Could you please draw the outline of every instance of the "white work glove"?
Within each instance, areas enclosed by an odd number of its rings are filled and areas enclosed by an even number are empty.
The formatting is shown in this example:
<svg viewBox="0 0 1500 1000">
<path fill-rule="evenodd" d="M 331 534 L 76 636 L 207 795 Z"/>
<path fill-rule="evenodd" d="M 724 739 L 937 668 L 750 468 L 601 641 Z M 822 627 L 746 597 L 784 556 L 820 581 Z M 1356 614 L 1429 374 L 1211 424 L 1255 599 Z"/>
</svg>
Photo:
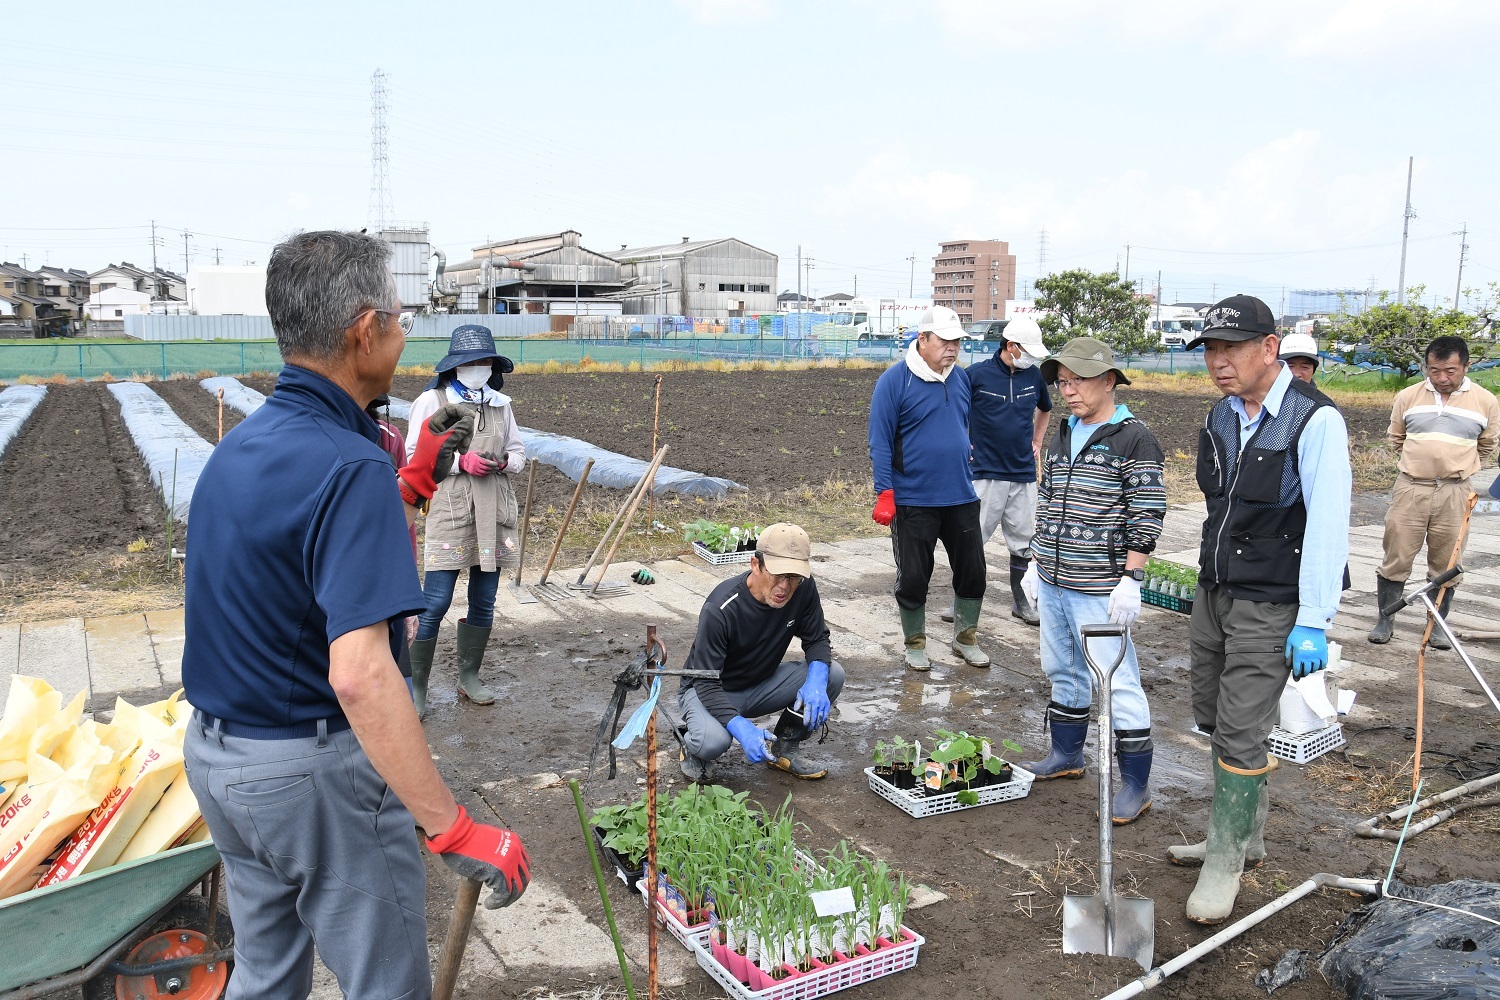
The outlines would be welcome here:
<svg viewBox="0 0 1500 1000">
<path fill-rule="evenodd" d="M 1129 576 L 1124 576 L 1111 592 L 1108 604 L 1108 613 L 1113 624 L 1128 627 L 1134 624 L 1139 617 L 1141 609 L 1140 583 Z"/>
<path fill-rule="evenodd" d="M 1034 608 L 1038 601 L 1038 577 L 1034 558 L 1029 563 L 1026 571 L 1021 581 L 1021 585 L 1023 593 Z"/>
</svg>

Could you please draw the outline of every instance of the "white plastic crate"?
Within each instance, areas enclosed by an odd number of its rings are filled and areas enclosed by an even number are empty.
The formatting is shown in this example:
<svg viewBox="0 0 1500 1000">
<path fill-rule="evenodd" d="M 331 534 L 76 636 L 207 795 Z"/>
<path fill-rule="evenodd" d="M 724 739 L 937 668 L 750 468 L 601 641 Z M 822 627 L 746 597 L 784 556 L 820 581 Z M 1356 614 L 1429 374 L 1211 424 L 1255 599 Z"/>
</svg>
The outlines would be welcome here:
<svg viewBox="0 0 1500 1000">
<path fill-rule="evenodd" d="M 700 543 L 695 541 L 692 546 L 696 554 L 710 564 L 716 566 L 749 563 L 753 555 L 753 551 L 741 551 L 725 553 L 716 553 L 712 552 Z"/>
<path fill-rule="evenodd" d="M 1334 723 L 1319 730 L 1302 734 L 1292 734 L 1278 727 L 1273 728 L 1269 738 L 1269 753 L 1273 756 L 1298 764 L 1304 764 L 1346 744 L 1340 723 Z"/>
<path fill-rule="evenodd" d="M 754 991 L 734 977 L 712 954 L 710 944 L 706 937 L 691 947 L 700 966 L 723 987 L 729 996 L 741 1000 L 810 1000 L 914 967 L 925 938 L 902 926 L 902 942 L 785 980 L 765 989 Z"/>
<path fill-rule="evenodd" d="M 700 941 L 706 944 L 710 926 L 707 921 L 697 925 L 689 926 L 684 924 L 669 910 L 661 902 L 654 893 L 648 892 L 645 879 L 636 882 L 636 888 L 646 900 L 649 906 L 653 906 L 661 922 L 676 940 L 691 951 Z"/>
<path fill-rule="evenodd" d="M 1012 764 L 1012 780 L 1004 784 L 986 786 L 975 790 L 978 796 L 978 803 L 972 806 L 959 804 L 957 792 L 929 796 L 924 794 L 920 784 L 914 789 L 899 789 L 875 774 L 873 766 L 865 769 L 870 788 L 914 818 L 919 818 L 973 808 L 1027 797 L 1035 775 L 1020 766 Z"/>
</svg>

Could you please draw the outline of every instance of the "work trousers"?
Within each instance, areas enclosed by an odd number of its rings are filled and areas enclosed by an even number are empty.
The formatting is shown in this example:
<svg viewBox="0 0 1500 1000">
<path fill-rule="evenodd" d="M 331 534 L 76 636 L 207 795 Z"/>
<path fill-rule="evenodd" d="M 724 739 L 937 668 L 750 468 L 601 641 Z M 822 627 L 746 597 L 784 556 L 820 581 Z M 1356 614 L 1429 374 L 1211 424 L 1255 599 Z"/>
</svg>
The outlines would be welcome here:
<svg viewBox="0 0 1500 1000">
<path fill-rule="evenodd" d="M 1081 628 L 1086 624 L 1109 624 L 1109 594 L 1095 595 L 1061 587 L 1038 580 L 1038 612 L 1040 619 L 1042 667 L 1052 685 L 1051 701 L 1072 708 L 1087 708 L 1093 700 L 1093 681 L 1085 659 Z M 1127 638 L 1124 658 L 1111 678 L 1111 709 L 1113 727 L 1116 731 L 1149 729 L 1151 725 L 1149 706 L 1142 686 L 1139 666 L 1133 642 Z M 1107 669 L 1119 652 L 1119 640 L 1111 637 L 1090 639 L 1088 650 L 1101 670 Z"/>
<path fill-rule="evenodd" d="M 428 1000 L 431 990 L 425 911 L 425 872 L 411 815 L 375 771 L 352 730 L 307 739 L 257 740 L 218 734 L 195 712 L 183 743 L 188 779 L 224 865 L 228 903 L 235 933 L 235 964 L 226 995 L 227 1000 L 306 1000 L 312 987 L 314 949 L 337 978 L 344 995 L 355 1000 Z"/>
<path fill-rule="evenodd" d="M 931 577 L 935 563 L 935 545 L 940 539 L 947 553 L 952 571 L 954 592 L 958 599 L 983 599 L 986 585 L 986 572 L 979 518 L 979 500 L 954 506 L 930 507 L 898 505 L 891 526 L 892 545 L 897 571 L 895 595 L 899 607 L 910 610 L 925 607 Z"/>
<path fill-rule="evenodd" d="M 977 479 L 972 483 L 980 502 L 980 525 L 982 542 L 988 542 L 998 526 L 1002 529 L 1004 541 L 1013 559 L 1023 560 L 1031 557 L 1031 540 L 1035 533 L 1035 516 L 1037 501 L 1037 484 L 1035 480 L 1027 482 L 1014 482 L 992 479 Z"/>
<path fill-rule="evenodd" d="M 1410 574 L 1415 557 L 1425 543 L 1427 547 L 1427 578 L 1431 579 L 1447 570 L 1460 534 L 1468 496 L 1472 492 L 1470 480 L 1414 480 L 1402 473 L 1398 476 L 1386 515 L 1383 542 L 1384 560 L 1376 573 L 1386 580 L 1404 584 Z"/>
<path fill-rule="evenodd" d="M 807 663 L 800 661 L 784 661 L 769 678 L 747 689 L 723 692 L 741 717 L 752 719 L 781 711 L 793 705 L 797 699 L 797 692 L 807 680 Z M 679 705 L 686 731 L 682 739 L 686 753 L 704 762 L 711 761 L 724 754 L 734 741 L 726 727 L 705 709 L 694 688 L 688 686 L 679 692 Z M 845 681 L 845 673 L 838 661 L 829 664 L 827 691 L 830 702 L 836 703 Z"/>
<path fill-rule="evenodd" d="M 430 569 L 425 572 L 423 591 L 427 606 L 420 616 L 416 639 L 436 639 L 443 619 L 450 607 L 460 571 Z M 492 628 L 494 610 L 500 575 L 499 570 L 487 572 L 475 566 L 468 569 L 468 599 L 467 624 L 476 628 Z"/>
<path fill-rule="evenodd" d="M 1279 717 L 1279 700 L 1291 672 L 1285 657 L 1285 643 L 1296 622 L 1298 604 L 1235 600 L 1223 586 L 1210 591 L 1201 586 L 1196 591 L 1190 626 L 1190 670 L 1193 711 L 1198 728 L 1211 734 L 1212 744 L 1223 764 L 1254 772 L 1267 766 L 1266 742 Z"/>
</svg>

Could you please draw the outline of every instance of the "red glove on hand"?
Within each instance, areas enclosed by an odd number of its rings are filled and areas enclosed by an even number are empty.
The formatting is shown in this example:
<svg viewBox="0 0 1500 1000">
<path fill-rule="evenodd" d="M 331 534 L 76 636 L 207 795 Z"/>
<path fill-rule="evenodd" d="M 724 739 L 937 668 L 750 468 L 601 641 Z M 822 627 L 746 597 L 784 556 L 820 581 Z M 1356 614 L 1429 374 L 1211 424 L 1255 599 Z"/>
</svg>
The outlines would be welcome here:
<svg viewBox="0 0 1500 1000">
<path fill-rule="evenodd" d="M 879 494 L 872 513 L 872 520 L 884 526 L 888 526 L 894 518 L 896 511 L 896 506 L 893 490 L 887 489 Z"/>
<path fill-rule="evenodd" d="M 471 439 L 473 430 L 473 417 L 467 409 L 456 404 L 449 404 L 440 408 L 420 429 L 417 445 L 406 465 L 398 471 L 398 481 L 403 499 L 408 505 L 417 506 L 430 499 L 437 489 L 437 483 L 447 476 L 451 468 L 454 453 L 465 447 Z"/>
<path fill-rule="evenodd" d="M 529 883 L 529 857 L 518 835 L 507 829 L 475 823 L 463 807 L 459 806 L 459 818 L 447 832 L 426 840 L 428 849 L 441 857 L 448 866 L 462 877 L 481 881 L 494 891 L 485 901 L 486 908 L 493 909 L 509 905 L 523 894 Z"/>
</svg>

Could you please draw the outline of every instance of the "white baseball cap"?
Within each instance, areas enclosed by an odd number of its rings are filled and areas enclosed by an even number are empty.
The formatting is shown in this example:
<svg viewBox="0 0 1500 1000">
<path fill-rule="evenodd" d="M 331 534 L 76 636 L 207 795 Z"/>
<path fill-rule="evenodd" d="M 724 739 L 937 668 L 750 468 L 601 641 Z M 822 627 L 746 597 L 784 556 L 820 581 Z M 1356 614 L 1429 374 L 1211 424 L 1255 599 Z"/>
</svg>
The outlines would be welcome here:
<svg viewBox="0 0 1500 1000">
<path fill-rule="evenodd" d="M 918 321 L 917 333 L 932 333 L 945 340 L 961 340 L 966 334 L 956 312 L 950 308 L 935 305 L 923 313 Z"/>
<path fill-rule="evenodd" d="M 1027 353 L 1038 360 L 1048 357 L 1050 353 L 1043 343 L 1042 331 L 1034 319 L 1028 316 L 1021 316 L 1009 321 L 1000 336 L 1006 341 L 1019 343 Z"/>
</svg>

